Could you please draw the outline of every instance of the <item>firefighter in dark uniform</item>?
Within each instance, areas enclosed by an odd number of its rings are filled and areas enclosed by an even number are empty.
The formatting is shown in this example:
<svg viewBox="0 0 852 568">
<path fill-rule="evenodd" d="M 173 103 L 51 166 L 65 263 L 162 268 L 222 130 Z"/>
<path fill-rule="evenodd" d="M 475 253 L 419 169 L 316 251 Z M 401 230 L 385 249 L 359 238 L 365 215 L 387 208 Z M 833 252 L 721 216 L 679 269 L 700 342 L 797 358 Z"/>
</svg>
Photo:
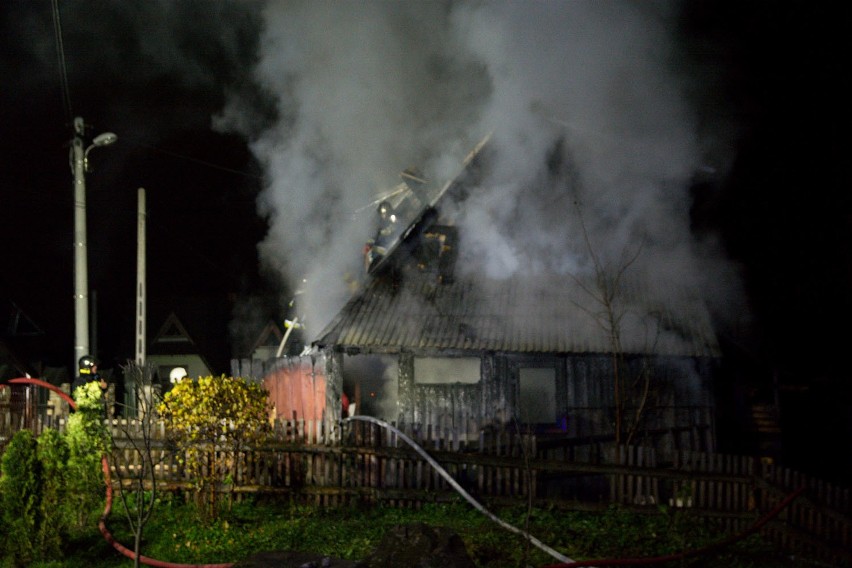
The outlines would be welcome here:
<svg viewBox="0 0 852 568">
<path fill-rule="evenodd" d="M 387 248 L 392 242 L 399 230 L 398 224 L 398 217 L 389 201 L 382 201 L 379 205 L 377 209 L 379 220 L 379 226 L 377 230 L 376 236 L 367 243 L 364 250 L 365 260 L 365 267 L 368 271 L 372 264 L 387 254 Z"/>
<path fill-rule="evenodd" d="M 90 355 L 85 355 L 79 359 L 78 366 L 78 374 L 72 384 L 72 394 L 75 392 L 77 387 L 82 386 L 90 382 L 96 382 L 100 385 L 101 392 L 105 395 L 108 388 L 107 382 L 98 374 L 97 370 L 98 364 L 96 359 Z"/>
</svg>

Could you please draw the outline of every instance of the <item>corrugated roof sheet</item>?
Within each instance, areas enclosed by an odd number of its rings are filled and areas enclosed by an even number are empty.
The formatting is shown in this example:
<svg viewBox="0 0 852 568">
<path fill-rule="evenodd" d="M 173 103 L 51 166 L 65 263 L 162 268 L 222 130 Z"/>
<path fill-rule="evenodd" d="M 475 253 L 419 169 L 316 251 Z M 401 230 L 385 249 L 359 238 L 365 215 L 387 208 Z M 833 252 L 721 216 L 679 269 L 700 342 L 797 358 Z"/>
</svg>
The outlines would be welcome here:
<svg viewBox="0 0 852 568">
<path fill-rule="evenodd" d="M 480 275 L 463 277 L 458 273 L 451 283 L 439 283 L 434 272 L 420 272 L 410 255 L 414 241 L 407 247 L 401 247 L 388 255 L 395 269 L 372 277 L 361 291 L 354 296 L 314 342 L 317 346 L 380 352 L 413 351 L 495 351 L 521 353 L 609 353 L 614 351 L 612 338 L 605 322 L 604 306 L 593 298 L 595 290 L 570 277 L 516 275 L 502 280 L 489 280 Z M 625 281 L 616 296 L 615 315 L 620 318 L 621 352 L 682 356 L 717 357 L 719 350 L 709 314 L 701 298 L 684 289 L 656 289 Z M 463 172 L 479 157 L 488 140 L 487 135 L 464 160 Z M 465 178 L 459 174 L 446 187 L 465 185 Z M 442 219 L 443 223 L 453 225 L 452 219 Z M 435 205 L 440 214 L 440 199 Z"/>
<path fill-rule="evenodd" d="M 459 278 L 448 284 L 439 284 L 433 274 L 421 274 L 409 269 L 401 278 L 379 277 L 373 279 L 348 302 L 315 343 L 321 347 L 356 348 L 363 351 L 392 352 L 402 350 L 423 351 L 493 351 L 523 353 L 606 353 L 613 351 L 613 342 L 606 328 L 604 307 L 570 277 L 544 279 L 517 276 L 503 280 Z M 622 352 L 682 356 L 715 357 L 720 353 L 708 312 L 700 299 L 682 290 L 668 290 L 654 297 L 666 297 L 665 304 L 651 301 L 640 285 L 624 285 L 617 297 L 618 306 L 614 313 L 621 316 L 619 328 Z"/>
</svg>

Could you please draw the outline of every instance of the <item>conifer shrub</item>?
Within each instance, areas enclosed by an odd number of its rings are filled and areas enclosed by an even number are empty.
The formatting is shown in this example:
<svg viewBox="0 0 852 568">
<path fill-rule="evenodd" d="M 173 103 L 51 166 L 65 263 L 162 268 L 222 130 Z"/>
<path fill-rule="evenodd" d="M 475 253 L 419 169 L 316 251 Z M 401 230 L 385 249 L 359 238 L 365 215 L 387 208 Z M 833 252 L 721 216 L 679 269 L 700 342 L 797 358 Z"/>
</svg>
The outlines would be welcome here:
<svg viewBox="0 0 852 568">
<path fill-rule="evenodd" d="M 90 526 L 91 517 L 102 510 L 104 487 L 100 460 L 109 447 L 109 439 L 103 421 L 102 393 L 96 382 L 76 390 L 77 411 L 69 417 L 68 428 L 64 435 L 55 430 L 47 429 L 36 439 L 30 430 L 22 430 L 16 433 L 0 459 L 0 567 L 13 566 L 30 566 L 33 562 L 48 563 L 60 561 L 62 557 L 64 540 L 72 526 L 81 527 Z"/>
<path fill-rule="evenodd" d="M 3 541 L 0 545 L 1 556 L 13 566 L 27 566 L 37 555 L 36 530 L 39 520 L 41 469 L 37 454 L 37 442 L 31 431 L 21 430 L 13 436 L 0 461 L 0 517 L 3 527 Z"/>
<path fill-rule="evenodd" d="M 42 432 L 37 441 L 37 453 L 42 472 L 40 488 L 39 521 L 36 537 L 40 558 L 47 560 L 60 559 L 64 533 L 68 530 L 70 516 L 68 509 L 65 505 L 67 501 L 68 479 L 67 473 L 69 456 L 69 449 L 65 439 L 57 430 L 47 429 Z"/>
</svg>

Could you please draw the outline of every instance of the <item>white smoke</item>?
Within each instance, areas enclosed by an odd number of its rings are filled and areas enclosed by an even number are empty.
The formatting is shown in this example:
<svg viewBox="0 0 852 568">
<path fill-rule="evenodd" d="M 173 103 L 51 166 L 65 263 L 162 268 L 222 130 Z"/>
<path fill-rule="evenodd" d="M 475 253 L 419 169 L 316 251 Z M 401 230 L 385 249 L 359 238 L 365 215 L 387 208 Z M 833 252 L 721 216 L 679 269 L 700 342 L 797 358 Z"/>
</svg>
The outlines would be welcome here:
<svg viewBox="0 0 852 568">
<path fill-rule="evenodd" d="M 459 208 L 460 265 L 498 278 L 523 270 L 580 274 L 590 266 L 587 239 L 596 255 L 612 265 L 640 250 L 637 270 L 660 285 L 661 297 L 671 285 L 699 286 L 714 248 L 694 242 L 689 225 L 689 180 L 703 164 L 695 117 L 672 70 L 674 9 L 668 2 L 369 2 L 365 3 L 269 1 L 263 13 L 264 28 L 254 79 L 275 99 L 279 120 L 260 131 L 247 132 L 246 105 L 234 99 L 216 120 L 217 128 L 242 129 L 252 140 L 252 150 L 265 167 L 268 181 L 259 205 L 271 228 L 260 248 L 262 260 L 292 281 L 308 279 L 300 312 L 307 315 L 310 336 L 320 331 L 351 293 L 347 283 L 362 272 L 361 246 L 371 234 L 376 195 L 396 184 L 400 170 L 417 165 L 432 179 L 445 179 L 483 134 L 492 131 L 486 177 Z"/>
</svg>

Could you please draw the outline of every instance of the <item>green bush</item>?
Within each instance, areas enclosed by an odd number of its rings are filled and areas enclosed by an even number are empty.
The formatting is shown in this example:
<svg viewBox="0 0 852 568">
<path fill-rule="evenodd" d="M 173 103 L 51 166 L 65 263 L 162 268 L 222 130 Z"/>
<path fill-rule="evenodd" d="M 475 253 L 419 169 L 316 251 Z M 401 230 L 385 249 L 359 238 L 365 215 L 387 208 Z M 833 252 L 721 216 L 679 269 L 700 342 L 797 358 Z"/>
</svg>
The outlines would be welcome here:
<svg viewBox="0 0 852 568">
<path fill-rule="evenodd" d="M 91 528 L 90 520 L 93 514 L 98 514 L 103 504 L 103 488 L 101 458 L 109 446 L 109 439 L 103 424 L 102 394 L 98 385 L 93 383 L 76 389 L 77 411 L 71 415 L 65 437 L 54 430 L 45 430 L 37 440 L 29 430 L 18 431 L 8 445 L 0 461 L 0 567 L 30 565 L 34 562 L 48 563 L 58 561 L 63 555 L 63 540 L 72 526 Z"/>
<path fill-rule="evenodd" d="M 64 438 L 57 430 L 47 429 L 39 436 L 37 452 L 42 471 L 41 494 L 39 509 L 39 517 L 40 521 L 37 533 L 37 541 L 41 559 L 57 559 L 61 557 L 62 537 L 68 527 L 69 512 L 65 504 L 67 500 L 67 466 L 69 458 L 69 448 Z"/>
<path fill-rule="evenodd" d="M 2 458 L 0 465 L 0 508 L 5 533 L 2 545 L 2 556 L 14 566 L 26 566 L 37 556 L 36 530 L 39 519 L 41 468 L 37 455 L 37 443 L 32 433 L 26 429 L 16 433 L 11 440 Z"/>
<path fill-rule="evenodd" d="M 69 451 L 67 470 L 67 493 L 66 504 L 73 512 L 77 526 L 86 526 L 103 503 L 103 478 L 101 461 L 102 457 L 108 450 L 110 445 L 109 436 L 103 424 L 104 416 L 102 394 L 97 382 L 91 382 L 76 389 L 74 394 L 77 406 L 76 411 L 69 417 L 66 435 Z"/>
</svg>

